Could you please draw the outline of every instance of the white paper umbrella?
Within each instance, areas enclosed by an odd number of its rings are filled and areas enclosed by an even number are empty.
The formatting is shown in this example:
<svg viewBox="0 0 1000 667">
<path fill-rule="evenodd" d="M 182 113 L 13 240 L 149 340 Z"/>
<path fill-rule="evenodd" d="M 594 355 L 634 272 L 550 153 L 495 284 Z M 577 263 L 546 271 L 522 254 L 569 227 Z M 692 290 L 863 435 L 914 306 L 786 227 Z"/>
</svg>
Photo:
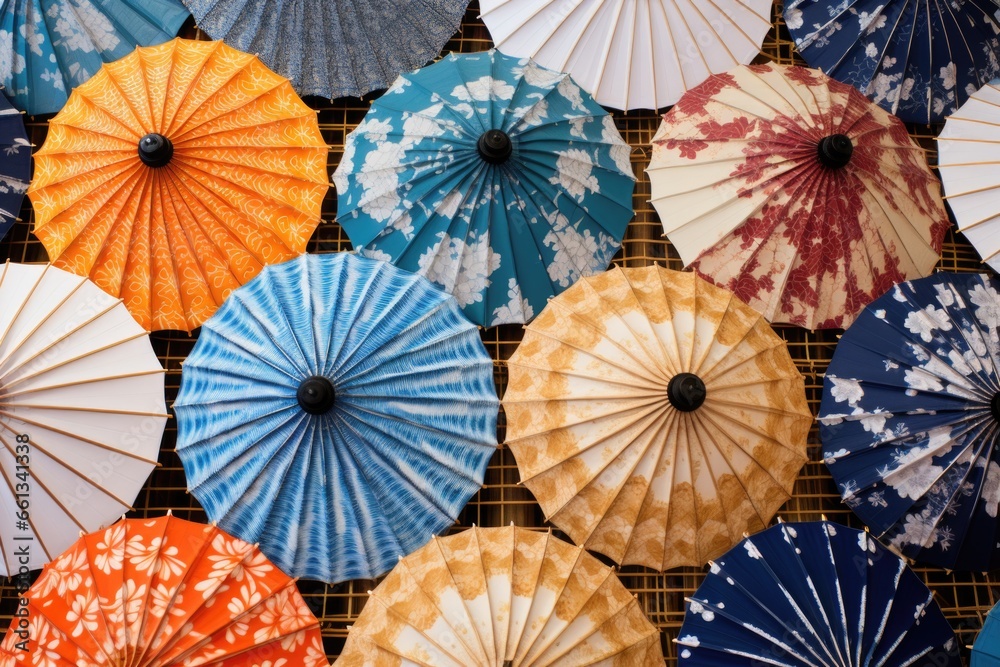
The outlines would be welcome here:
<svg viewBox="0 0 1000 667">
<path fill-rule="evenodd" d="M 530 57 L 543 66 L 568 73 L 602 105 L 620 109 L 658 109 L 674 104 L 686 90 L 711 75 L 754 60 L 771 25 L 771 0 L 677 0 L 671 3 L 654 0 L 481 0 L 481 16 L 499 50 L 518 57 Z"/>
<path fill-rule="evenodd" d="M 977 90 L 948 120 L 938 138 L 939 170 L 945 191 L 945 198 L 952 210 L 960 230 L 979 252 L 985 262 L 995 270 L 1000 270 L 1000 150 L 1000 78 Z"/>
<path fill-rule="evenodd" d="M 144 331 L 120 301 L 108 295 L 90 281 L 51 266 L 6 263 L 0 270 L 0 469 L 4 482 L 0 487 L 0 574 L 17 573 L 22 564 L 33 570 L 54 559 L 78 538 L 80 531 L 89 532 L 109 524 L 127 511 L 155 464 L 166 419 L 162 369 Z"/>
</svg>

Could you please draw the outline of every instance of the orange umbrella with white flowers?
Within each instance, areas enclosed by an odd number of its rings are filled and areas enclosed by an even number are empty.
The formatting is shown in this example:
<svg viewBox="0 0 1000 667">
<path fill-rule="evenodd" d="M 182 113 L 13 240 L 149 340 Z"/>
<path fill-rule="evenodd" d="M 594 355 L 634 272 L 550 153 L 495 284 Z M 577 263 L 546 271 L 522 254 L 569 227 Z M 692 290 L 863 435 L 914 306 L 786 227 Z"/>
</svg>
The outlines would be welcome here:
<svg viewBox="0 0 1000 667">
<path fill-rule="evenodd" d="M 210 317 L 229 292 L 254 277 L 264 265 L 284 261 L 302 253 L 320 218 L 320 206 L 329 186 L 326 168 L 328 148 L 319 132 L 316 113 L 303 103 L 287 80 L 268 69 L 255 57 L 219 43 L 176 39 L 156 47 L 140 47 L 126 57 L 103 66 L 95 76 L 74 90 L 63 110 L 50 121 L 47 139 L 35 156 L 35 177 L 28 192 L 35 209 L 35 231 L 55 266 L 89 277 L 109 294 L 121 297 L 136 320 L 148 330 L 178 329 L 190 331 Z"/>
<path fill-rule="evenodd" d="M 25 594 L 24 614 L 14 618 L 0 649 L 0 667 L 74 665 L 153 667 L 212 665 L 219 667 L 279 666 L 326 667 L 328 663 L 322 645 L 319 624 L 290 578 L 278 569 L 253 545 L 238 539 L 213 526 L 190 522 L 169 515 L 153 519 L 124 519 L 103 530 L 86 535 L 46 568 Z"/>
</svg>

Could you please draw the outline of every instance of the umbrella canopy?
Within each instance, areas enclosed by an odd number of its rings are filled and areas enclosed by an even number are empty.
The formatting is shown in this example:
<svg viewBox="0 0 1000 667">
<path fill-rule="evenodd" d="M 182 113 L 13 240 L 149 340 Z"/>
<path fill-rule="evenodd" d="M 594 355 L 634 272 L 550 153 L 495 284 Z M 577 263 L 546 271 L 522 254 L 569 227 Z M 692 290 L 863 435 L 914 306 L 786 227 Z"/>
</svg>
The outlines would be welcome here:
<svg viewBox="0 0 1000 667">
<path fill-rule="evenodd" d="M 160 44 L 173 38 L 189 15 L 179 0 L 0 0 L 0 85 L 6 88 L 16 107 L 32 115 L 53 113 L 62 108 L 73 88 L 84 83 L 97 72 L 103 64 L 127 56 L 135 47 Z"/>
<path fill-rule="evenodd" d="M 256 279 L 233 294 L 201 331 L 198 342 L 184 364 L 180 391 L 174 406 L 178 421 L 178 451 L 191 489 L 212 519 L 237 536 L 260 544 L 264 553 L 288 573 L 332 582 L 377 576 L 389 570 L 399 556 L 410 552 L 453 524 L 464 504 L 481 486 L 487 464 L 495 451 L 498 404 L 491 361 L 474 326 L 463 317 L 454 300 L 423 279 L 380 262 L 348 254 L 305 256 L 267 269 Z"/>
<path fill-rule="evenodd" d="M 993 606 L 988 613 L 982 628 L 977 636 L 971 652 L 970 667 L 995 667 L 1000 666 L 1000 604 Z"/>
<path fill-rule="evenodd" d="M 523 341 L 509 360 L 509 384 L 502 402 L 507 419 L 507 443 L 516 459 L 523 483 L 532 491 L 549 520 L 578 543 L 624 564 L 637 564 L 661 570 L 683 565 L 700 565 L 729 548 L 747 531 L 761 530 L 791 494 L 794 481 L 806 458 L 806 438 L 812 421 L 801 378 L 782 341 L 759 314 L 722 289 L 713 286 L 693 275 L 654 267 L 614 270 L 583 280 L 553 300 L 526 330 Z"/>
<path fill-rule="evenodd" d="M 711 75 L 754 60 L 771 26 L 771 0 L 714 0 L 708 3 L 607 0 L 481 0 L 481 16 L 498 48 L 511 55 L 531 57 L 544 66 L 568 72 L 603 105 L 619 109 L 659 109 L 674 104 L 684 92 Z"/>
<path fill-rule="evenodd" d="M 745 539 L 715 563 L 689 603 L 679 635 L 679 664 L 703 667 L 774 665 L 793 667 L 843 667 L 928 665 L 962 667 L 955 635 L 929 590 L 904 561 L 886 550 L 866 533 L 827 521 L 781 524 Z"/>
<path fill-rule="evenodd" d="M 50 121 L 47 138 L 35 157 L 35 175 L 28 193 L 35 207 L 35 231 L 55 265 L 92 279 L 105 291 L 120 298 L 144 328 L 190 330 L 201 325 L 231 291 L 257 274 L 264 264 L 283 261 L 304 252 L 307 240 L 320 221 L 320 207 L 328 187 L 326 167 L 328 149 L 319 132 L 316 114 L 299 99 L 286 80 L 269 71 L 253 56 L 236 51 L 223 44 L 176 39 L 161 46 L 137 49 L 126 57 L 108 65 L 75 91 L 62 111 Z"/>
<path fill-rule="evenodd" d="M 103 527 L 127 511 L 155 465 L 166 420 L 163 371 L 146 335 L 118 301 L 104 293 L 89 281 L 50 266 L 5 263 L 0 269 L 0 410 L 0 471 L 7 482 L 0 497 L 0 571 L 5 577 L 17 573 L 22 564 L 33 570 L 56 557 L 78 537 L 79 533 Z M 29 543 L 27 564 L 19 548 Z"/>
<path fill-rule="evenodd" d="M 362 123 L 346 139 L 345 153 L 333 177 L 338 191 L 338 218 L 356 249 L 422 275 L 454 295 L 471 320 L 484 326 L 527 321 L 540 311 L 548 297 L 565 289 L 579 277 L 604 270 L 617 250 L 632 212 L 634 180 L 627 147 L 609 115 L 565 74 L 547 70 L 526 59 L 516 59 L 491 51 L 474 54 L 452 55 L 431 66 L 403 76 L 372 107 Z"/>
<path fill-rule="evenodd" d="M 847 503 L 879 537 L 906 556 L 949 569 L 984 571 L 1000 566 L 1000 525 L 996 519 L 1000 505 L 1000 453 L 997 449 L 1000 412 L 1000 333 L 1000 298 L 997 281 L 985 275 L 940 273 L 930 277 L 901 284 L 869 306 L 840 340 L 827 371 L 820 411 L 820 430 L 826 462 Z"/>
<path fill-rule="evenodd" d="M 938 152 L 938 164 L 947 200 L 960 230 L 994 270 L 1000 270 L 1000 178 L 997 167 L 1000 161 L 997 155 L 997 146 L 1000 141 L 1000 79 L 996 79 L 973 94 L 947 121 L 937 138 Z"/>
<path fill-rule="evenodd" d="M 928 274 L 936 264 L 949 221 L 940 194 L 940 184 L 903 124 L 850 88 L 814 70 L 773 64 L 737 68 L 712 78 L 690 92 L 668 113 L 654 139 L 649 173 L 652 200 L 670 240 L 684 261 L 704 278 L 729 289 L 773 322 L 788 322 L 812 329 L 846 327 L 863 307 L 900 281 Z"/>
<path fill-rule="evenodd" d="M 493 667 L 497 665 L 627 665 L 641 667 L 661 667 L 664 663 L 658 629 L 647 620 L 634 596 L 620 583 L 613 570 L 582 550 L 547 534 L 511 526 L 506 528 L 476 528 L 435 540 L 401 561 L 371 595 L 351 630 L 337 667 L 372 667 L 393 664 L 417 664 L 438 667 Z"/>
<path fill-rule="evenodd" d="M 28 187 L 30 175 L 31 147 L 20 113 L 10 105 L 5 95 L 0 94 L 0 240 L 4 237 L 18 217 L 24 194 Z"/>
<path fill-rule="evenodd" d="M 1000 74 L 1000 20 L 996 0 L 951 0 L 946 3 L 925 3 L 902 0 L 787 0 L 784 5 L 784 19 L 798 50 L 809 64 L 858 89 L 883 108 L 907 122 L 920 123 L 939 123 L 962 104 L 971 93 Z"/>
<path fill-rule="evenodd" d="M 199 28 L 211 36 L 241 50 L 257 53 L 268 66 L 291 80 L 296 90 L 303 95 L 316 95 L 331 99 L 348 96 L 361 96 L 374 90 L 386 88 L 400 73 L 422 66 L 437 57 L 446 43 L 458 30 L 470 0 L 306 0 L 289 5 L 268 0 L 182 0 L 194 16 Z"/>
<path fill-rule="evenodd" d="M 106 529 L 83 536 L 43 572 L 23 596 L 27 600 L 26 617 L 14 619 L 0 649 L 0 666 L 115 665 L 158 667 L 211 664 L 220 667 L 280 667 L 287 664 L 308 667 L 327 667 L 318 623 L 291 579 L 265 558 L 257 547 L 232 537 L 216 527 L 185 521 L 168 515 L 154 519 L 123 519 Z"/>
</svg>

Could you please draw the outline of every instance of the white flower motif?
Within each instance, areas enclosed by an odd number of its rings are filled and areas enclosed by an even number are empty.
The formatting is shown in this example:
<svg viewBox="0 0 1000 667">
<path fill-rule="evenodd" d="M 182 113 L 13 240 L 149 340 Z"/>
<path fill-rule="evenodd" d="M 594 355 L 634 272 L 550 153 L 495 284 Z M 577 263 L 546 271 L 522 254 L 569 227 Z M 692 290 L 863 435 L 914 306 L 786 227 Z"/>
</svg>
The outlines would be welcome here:
<svg viewBox="0 0 1000 667">
<path fill-rule="evenodd" d="M 594 165 L 589 154 L 580 149 L 569 149 L 565 151 L 557 151 L 558 156 L 555 174 L 548 180 L 551 184 L 561 186 L 567 193 L 578 201 L 582 201 L 588 190 L 592 193 L 599 192 L 599 184 L 597 178 L 592 173 Z"/>
<path fill-rule="evenodd" d="M 936 308 L 932 303 L 921 310 L 911 311 L 904 320 L 904 324 L 911 333 L 918 334 L 924 342 L 930 342 L 933 338 L 933 332 L 938 329 L 942 331 L 950 331 L 953 325 L 946 310 Z"/>
<path fill-rule="evenodd" d="M 621 136 L 616 127 L 613 118 L 609 115 L 602 116 L 602 130 L 601 141 L 606 144 L 610 145 L 610 154 L 618 169 L 623 173 L 629 175 L 634 175 L 630 159 L 632 148 L 622 140 Z"/>
<path fill-rule="evenodd" d="M 860 399 L 864 397 L 864 391 L 861 386 L 859 380 L 850 378 L 841 378 L 827 375 L 832 384 L 831 394 L 837 402 L 847 402 L 851 406 L 855 406 Z"/>
<path fill-rule="evenodd" d="M 998 514 L 998 507 L 1000 507 L 1000 467 L 996 462 L 991 460 L 988 465 L 984 481 L 980 492 L 981 504 L 991 518 L 996 518 Z"/>
<path fill-rule="evenodd" d="M 969 300 L 976 306 L 975 311 L 975 316 L 986 328 L 995 329 L 1000 325 L 1000 296 L 994 288 L 981 284 L 977 284 L 969 292 Z"/>
<path fill-rule="evenodd" d="M 747 552 L 749 557 L 753 559 L 761 559 L 762 555 L 756 546 L 747 538 L 744 542 L 744 547 Z"/>
<path fill-rule="evenodd" d="M 418 260 L 420 273 L 454 295 L 460 306 L 464 307 L 473 303 L 482 302 L 486 287 L 490 284 L 489 276 L 500 267 L 501 257 L 488 246 L 488 238 L 476 239 L 471 235 L 468 243 L 458 238 L 452 238 L 445 232 L 439 233 L 440 241 L 423 253 Z"/>
<path fill-rule="evenodd" d="M 562 287 L 567 287 L 588 271 L 592 264 L 604 263 L 604 257 L 617 246 L 610 237 L 600 232 L 595 238 L 590 230 L 578 231 L 561 212 L 556 211 L 547 217 L 551 228 L 543 239 L 543 245 L 555 252 L 554 257 L 546 268 L 550 279 Z"/>
<path fill-rule="evenodd" d="M 943 391 L 944 387 L 939 378 L 919 368 L 909 369 L 904 372 L 904 381 L 911 390 L 918 390 L 934 392 L 939 392 Z"/>
<path fill-rule="evenodd" d="M 495 325 L 503 323 L 519 322 L 526 322 L 534 317 L 534 312 L 531 305 L 522 295 L 516 279 L 512 277 L 508 281 L 508 304 L 494 309 L 491 325 Z"/>
<path fill-rule="evenodd" d="M 451 96 L 463 102 L 482 102 L 496 100 L 511 100 L 515 90 L 514 86 L 502 80 L 487 75 L 475 80 L 469 81 L 462 85 L 454 87 L 451 92 Z"/>
<path fill-rule="evenodd" d="M 784 19 L 787 27 L 792 30 L 796 30 L 802 27 L 803 23 L 802 11 L 797 8 L 793 9 L 789 9 L 785 14 Z"/>
<path fill-rule="evenodd" d="M 70 608 L 65 617 L 69 623 L 76 623 L 70 636 L 77 637 L 82 635 L 85 630 L 92 632 L 98 628 L 98 617 L 100 610 L 98 598 L 88 589 L 84 594 L 76 595 L 70 604 Z"/>
<path fill-rule="evenodd" d="M 939 75 L 942 85 L 945 90 L 950 90 L 955 89 L 957 69 L 954 62 L 949 62 L 948 64 L 940 68 Z"/>
</svg>

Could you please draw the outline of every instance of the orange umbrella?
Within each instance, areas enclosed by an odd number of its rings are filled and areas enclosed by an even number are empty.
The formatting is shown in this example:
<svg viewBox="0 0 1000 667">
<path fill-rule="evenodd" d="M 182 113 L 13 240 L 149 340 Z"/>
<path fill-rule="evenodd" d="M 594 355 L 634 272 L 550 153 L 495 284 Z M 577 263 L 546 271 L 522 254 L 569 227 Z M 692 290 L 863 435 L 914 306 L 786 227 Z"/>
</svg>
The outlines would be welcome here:
<svg viewBox="0 0 1000 667">
<path fill-rule="evenodd" d="M 74 90 L 63 110 L 50 121 L 47 139 L 35 157 L 35 177 L 28 193 L 35 208 L 35 231 L 55 266 L 89 277 L 109 294 L 120 296 L 134 317 L 148 330 L 177 329 L 190 331 L 209 318 L 229 292 L 255 276 L 263 266 L 299 256 L 320 219 L 320 206 L 328 188 L 326 164 L 328 148 L 319 132 L 316 114 L 295 94 L 288 81 L 269 70 L 257 58 L 219 43 L 176 39 L 156 47 L 138 48 L 126 57 L 103 66 L 95 76 Z"/>
<path fill-rule="evenodd" d="M 86 535 L 46 568 L 25 594 L 27 605 L 21 605 L 0 648 L 0 667 L 19 665 L 128 665 L 132 667 L 211 664 L 220 667 L 271 665 L 326 667 L 328 663 L 322 645 L 319 624 L 298 591 L 293 580 L 279 570 L 255 546 L 233 537 L 215 527 L 186 521 L 168 515 L 154 519 L 123 519 L 106 529 Z"/>
</svg>

